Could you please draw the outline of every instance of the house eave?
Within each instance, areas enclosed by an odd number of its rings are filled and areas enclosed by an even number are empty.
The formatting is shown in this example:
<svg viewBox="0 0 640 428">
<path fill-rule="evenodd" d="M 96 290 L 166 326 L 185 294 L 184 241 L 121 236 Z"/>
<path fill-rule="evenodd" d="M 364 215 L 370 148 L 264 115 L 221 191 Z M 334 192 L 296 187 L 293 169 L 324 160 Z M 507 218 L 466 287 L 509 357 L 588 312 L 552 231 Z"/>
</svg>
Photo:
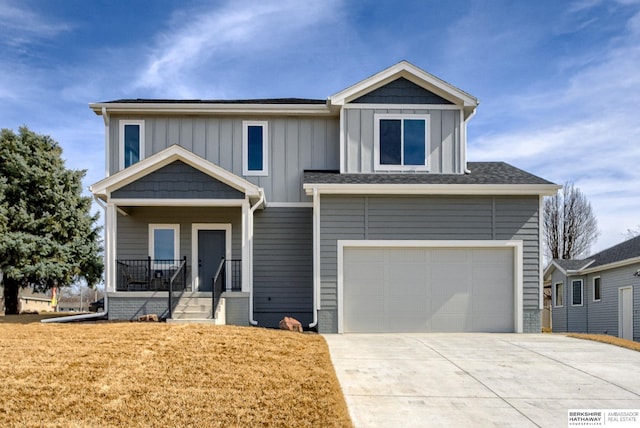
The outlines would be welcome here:
<svg viewBox="0 0 640 428">
<path fill-rule="evenodd" d="M 603 271 L 635 264 L 640 262 L 640 257 L 631 258 L 610 263 L 590 268 L 581 269 L 580 274 L 588 274 Z"/>
<path fill-rule="evenodd" d="M 315 188 L 320 194 L 356 194 L 371 195 L 375 194 L 384 195 L 393 194 L 416 195 L 538 195 L 547 196 L 554 195 L 558 189 L 557 185 L 525 185 L 519 184 L 507 185 L 450 184 L 346 184 L 324 183 L 305 183 L 303 187 L 307 195 L 312 195 Z"/>
<path fill-rule="evenodd" d="M 104 201 L 109 201 L 111 193 L 175 161 L 179 160 L 243 193 L 251 199 L 258 199 L 260 195 L 260 188 L 254 184 L 206 160 L 179 146 L 174 145 L 145 159 L 90 186 L 89 190 L 97 197 Z"/>
<path fill-rule="evenodd" d="M 340 108 L 333 106 L 328 102 L 324 104 L 274 104 L 196 103 L 92 103 L 88 105 L 97 115 L 110 114 L 128 114 L 132 113 L 141 114 L 173 114 L 206 115 L 216 114 L 229 115 L 247 114 L 264 115 L 287 115 L 320 116 L 337 116 Z"/>
<path fill-rule="evenodd" d="M 429 90 L 458 106 L 462 107 L 465 112 L 465 119 L 471 116 L 479 104 L 479 100 L 473 96 L 421 69 L 406 61 L 402 61 L 345 89 L 329 97 L 329 99 L 332 105 L 344 105 L 356 99 L 365 94 L 381 87 L 401 77 Z"/>
</svg>

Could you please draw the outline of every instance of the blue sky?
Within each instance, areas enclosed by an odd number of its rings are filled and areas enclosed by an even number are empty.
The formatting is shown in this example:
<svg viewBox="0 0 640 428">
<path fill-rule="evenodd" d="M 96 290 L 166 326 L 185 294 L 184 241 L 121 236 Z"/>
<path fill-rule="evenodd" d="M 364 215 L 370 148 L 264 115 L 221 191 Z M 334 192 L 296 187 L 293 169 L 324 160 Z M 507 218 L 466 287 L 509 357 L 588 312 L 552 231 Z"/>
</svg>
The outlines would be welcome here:
<svg viewBox="0 0 640 428">
<path fill-rule="evenodd" d="M 0 127 L 16 129 L 23 124 L 60 142 L 70 168 L 87 169 L 86 187 L 104 177 L 103 120 L 88 109 L 88 103 L 123 98 L 233 98 L 288 97 L 324 98 L 404 59 L 480 98 L 480 106 L 468 127 L 469 161 L 502 160 L 558 183 L 572 180 L 589 197 L 597 216 L 601 233 L 593 252 L 623 241 L 625 230 L 640 228 L 640 122 L 637 111 L 640 104 L 640 4 L 639 0 L 525 1 L 514 0 L 456 1 L 349 1 L 345 0 L 171 1 L 0 0 Z"/>
</svg>

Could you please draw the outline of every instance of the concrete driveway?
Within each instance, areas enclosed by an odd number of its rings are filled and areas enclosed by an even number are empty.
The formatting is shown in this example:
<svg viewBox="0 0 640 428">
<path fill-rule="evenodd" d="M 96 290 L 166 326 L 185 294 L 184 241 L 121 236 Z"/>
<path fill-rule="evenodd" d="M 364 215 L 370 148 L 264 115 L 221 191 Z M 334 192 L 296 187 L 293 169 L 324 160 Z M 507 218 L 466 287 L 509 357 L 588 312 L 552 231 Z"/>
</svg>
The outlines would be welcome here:
<svg viewBox="0 0 640 428">
<path fill-rule="evenodd" d="M 568 409 L 640 409 L 640 353 L 611 345 L 547 334 L 429 334 L 361 334 L 325 335 L 337 375 L 342 387 L 355 427 L 483 427 L 487 426 L 514 427 L 568 427 Z"/>
</svg>

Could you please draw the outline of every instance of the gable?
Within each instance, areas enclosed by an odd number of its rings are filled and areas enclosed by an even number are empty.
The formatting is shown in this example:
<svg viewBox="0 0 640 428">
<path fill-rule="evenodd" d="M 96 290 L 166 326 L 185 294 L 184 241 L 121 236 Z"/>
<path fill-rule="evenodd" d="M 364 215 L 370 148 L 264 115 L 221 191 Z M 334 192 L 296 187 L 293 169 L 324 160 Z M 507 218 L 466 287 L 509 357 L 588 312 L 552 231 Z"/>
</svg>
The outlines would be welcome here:
<svg viewBox="0 0 640 428">
<path fill-rule="evenodd" d="M 244 199 L 243 193 L 181 161 L 177 160 L 112 192 L 112 198 L 121 199 L 147 199 Z"/>
<path fill-rule="evenodd" d="M 358 98 L 352 101 L 352 103 L 374 104 L 453 104 L 453 103 L 438 95 L 414 83 L 403 77 L 397 79 Z"/>
</svg>

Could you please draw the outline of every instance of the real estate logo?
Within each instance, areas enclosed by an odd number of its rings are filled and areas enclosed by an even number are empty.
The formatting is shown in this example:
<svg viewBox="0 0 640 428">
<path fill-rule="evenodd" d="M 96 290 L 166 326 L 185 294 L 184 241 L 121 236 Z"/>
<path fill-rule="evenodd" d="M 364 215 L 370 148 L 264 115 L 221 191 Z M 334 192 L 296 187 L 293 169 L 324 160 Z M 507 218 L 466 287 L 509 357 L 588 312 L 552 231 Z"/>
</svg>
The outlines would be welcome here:
<svg viewBox="0 0 640 428">
<path fill-rule="evenodd" d="M 601 426 L 614 427 L 618 428 L 623 427 L 640 427 L 640 410 L 636 409 L 568 409 L 568 427 L 578 427 Z"/>
</svg>

